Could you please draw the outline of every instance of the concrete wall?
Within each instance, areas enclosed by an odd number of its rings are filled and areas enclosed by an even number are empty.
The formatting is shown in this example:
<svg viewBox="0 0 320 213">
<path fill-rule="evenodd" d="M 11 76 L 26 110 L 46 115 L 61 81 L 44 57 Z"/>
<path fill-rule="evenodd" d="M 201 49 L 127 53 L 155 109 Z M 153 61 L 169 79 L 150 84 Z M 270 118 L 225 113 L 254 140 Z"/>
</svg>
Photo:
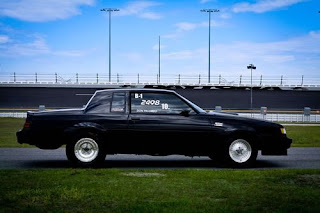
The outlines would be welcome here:
<svg viewBox="0 0 320 213">
<path fill-rule="evenodd" d="M 37 88 L 0 87 L 0 108 L 36 108 L 40 105 L 44 105 L 48 108 L 58 108 L 81 107 L 89 100 L 91 96 L 97 89 L 91 88 Z M 253 108 L 260 108 L 262 105 L 268 107 L 268 110 L 273 109 L 281 109 L 300 110 L 306 106 L 320 110 L 320 91 L 269 90 L 257 89 L 253 91 Z M 221 106 L 225 109 L 250 109 L 250 90 L 236 89 L 218 89 L 214 90 L 210 89 L 181 89 L 175 89 L 179 93 L 203 108 L 208 109 L 212 109 L 217 105 Z"/>
</svg>

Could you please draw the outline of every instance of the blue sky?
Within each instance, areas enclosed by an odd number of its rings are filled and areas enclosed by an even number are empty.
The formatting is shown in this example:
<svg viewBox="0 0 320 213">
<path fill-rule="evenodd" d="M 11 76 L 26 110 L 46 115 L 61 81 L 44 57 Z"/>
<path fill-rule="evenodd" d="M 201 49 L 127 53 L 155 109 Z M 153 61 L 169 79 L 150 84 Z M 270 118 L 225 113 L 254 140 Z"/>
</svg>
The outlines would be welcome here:
<svg viewBox="0 0 320 213">
<path fill-rule="evenodd" d="M 320 0 L 312 0 L 188 0 L 184 1 L 164 0 L 144 1 L 98 0 L 0 0 L 0 73 L 5 74 L 10 74 L 14 72 L 21 74 L 37 73 L 42 74 L 49 74 L 57 72 L 61 75 L 88 74 L 108 75 L 108 14 L 100 12 L 100 8 L 119 8 L 121 11 L 112 13 L 112 73 L 139 75 L 156 75 L 158 71 L 158 36 L 161 35 L 161 67 L 162 75 L 199 75 L 206 76 L 208 71 L 208 13 L 200 13 L 201 9 L 209 8 L 220 9 L 219 13 L 212 13 L 211 41 L 212 53 L 211 57 L 212 67 L 212 75 L 235 76 L 250 74 L 246 67 L 250 63 L 254 63 L 258 67 L 253 75 L 276 76 L 282 75 L 289 76 L 319 76 L 320 64 Z"/>
</svg>

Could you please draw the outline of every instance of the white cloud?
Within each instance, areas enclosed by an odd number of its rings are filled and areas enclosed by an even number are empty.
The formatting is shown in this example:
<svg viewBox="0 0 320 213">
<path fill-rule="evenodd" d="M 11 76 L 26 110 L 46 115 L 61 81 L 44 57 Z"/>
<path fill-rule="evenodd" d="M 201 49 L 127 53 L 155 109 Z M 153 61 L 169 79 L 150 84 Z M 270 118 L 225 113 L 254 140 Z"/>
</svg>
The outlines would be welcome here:
<svg viewBox="0 0 320 213">
<path fill-rule="evenodd" d="M 232 17 L 231 14 L 227 13 L 221 13 L 220 18 L 225 19 L 230 19 Z"/>
<path fill-rule="evenodd" d="M 266 62 L 277 63 L 282 63 L 292 61 L 296 60 L 294 59 L 296 58 L 292 55 L 266 55 L 265 54 L 264 59 Z"/>
<path fill-rule="evenodd" d="M 282 41 L 268 42 L 236 42 L 224 44 L 213 44 L 211 51 L 211 60 L 214 74 L 216 75 L 220 74 L 228 76 L 244 74 L 247 74 L 246 65 L 253 62 L 257 67 L 255 74 L 272 75 L 277 76 L 282 75 L 293 75 L 313 73 L 318 73 L 320 65 L 320 31 L 313 31 L 308 34 L 303 36 L 297 37 Z M 207 47 L 199 48 L 198 49 L 168 52 L 162 55 L 168 71 L 177 69 L 184 65 L 183 69 L 190 70 L 190 74 L 206 74 L 208 51 Z M 193 73 L 191 68 L 199 70 L 203 73 Z"/>
<path fill-rule="evenodd" d="M 232 10 L 237 13 L 242 12 L 247 12 L 262 13 L 275 10 L 286 7 L 302 2 L 306 1 L 304 0 L 260 0 L 255 3 L 244 2 L 238 3 L 233 6 Z"/>
<path fill-rule="evenodd" d="M 125 59 L 131 62 L 134 62 L 135 63 L 143 61 L 143 55 L 137 52 L 131 52 L 127 53 L 123 53 L 119 55 L 123 58 L 127 58 Z"/>
<path fill-rule="evenodd" d="M 204 4 L 215 1 L 216 0 L 200 0 L 200 3 L 203 4 Z"/>
<path fill-rule="evenodd" d="M 161 58 L 165 60 L 187 60 L 192 59 L 195 53 L 193 51 L 187 50 L 183 50 L 185 51 L 180 51 L 176 52 L 166 53 L 161 55 Z"/>
<path fill-rule="evenodd" d="M 8 43 L 10 40 L 10 38 L 8 36 L 4 35 L 0 35 L 0 44 Z"/>
<path fill-rule="evenodd" d="M 0 16 L 9 17 L 19 19 L 25 21 L 38 22 L 42 22 L 68 18 L 77 15 L 81 14 L 79 7 L 84 5 L 87 6 L 91 6 L 95 4 L 95 0 L 38 0 L 1 0 L 0 9 Z"/>
<path fill-rule="evenodd" d="M 150 1 L 138 1 L 130 3 L 124 8 L 121 8 L 119 12 L 115 13 L 115 16 L 126 16 L 135 15 L 141 18 L 150 19 L 154 20 L 157 19 L 161 19 L 162 17 L 161 15 L 155 12 L 151 12 L 150 9 L 152 7 L 158 6 L 162 4 L 161 3 Z"/>
<path fill-rule="evenodd" d="M 51 54 L 60 56 L 73 57 L 80 57 L 86 55 L 87 53 L 86 51 L 76 50 L 65 50 L 61 51 L 51 51 Z"/>
<path fill-rule="evenodd" d="M 143 13 L 139 16 L 142 18 L 155 20 L 157 19 L 161 19 L 162 17 L 162 16 L 156 13 L 150 12 L 146 12 L 144 13 Z"/>
<path fill-rule="evenodd" d="M 31 56 L 50 53 L 50 50 L 44 39 L 38 36 L 37 35 L 34 39 L 34 40 L 24 43 L 12 42 L 12 44 L 8 45 L 0 45 L 0 49 L 2 50 L 0 54 L 4 56 Z"/>
<path fill-rule="evenodd" d="M 87 54 L 92 51 L 74 50 L 52 50 L 44 38 L 44 37 L 37 35 L 26 35 L 27 41 L 22 42 L 17 40 L 11 39 L 10 40 L 8 36 L 0 36 L 0 56 L 7 57 L 12 57 L 31 56 L 48 55 L 52 55 L 70 57 L 78 57 L 83 56 Z M 1 38 L 6 38 L 8 42 L 1 42 Z"/>
<path fill-rule="evenodd" d="M 208 22 L 193 23 L 191 22 L 182 22 L 175 24 L 176 29 L 175 30 L 173 33 L 164 35 L 163 37 L 166 38 L 175 38 L 181 36 L 184 32 L 194 30 L 197 28 L 202 27 L 208 27 Z M 211 23 L 211 27 L 219 27 L 225 25 L 223 22 L 219 22 L 212 20 Z"/>
<path fill-rule="evenodd" d="M 176 26 L 178 31 L 187 31 L 195 29 L 199 24 L 195 23 L 183 22 L 179 23 L 178 23 L 174 26 Z"/>
<path fill-rule="evenodd" d="M 281 63 L 286 62 L 293 61 L 299 58 L 301 59 L 307 57 L 319 57 L 320 51 L 320 46 L 315 44 L 320 44 L 320 31 L 312 31 L 307 35 L 299 37 L 292 38 L 284 41 L 270 42 L 265 43 L 247 42 L 236 42 L 229 44 L 220 45 L 216 45 L 216 52 L 219 52 L 218 60 L 224 61 L 231 60 L 234 62 L 239 62 L 245 60 L 249 61 L 252 60 L 254 61 L 257 60 L 264 62 Z M 227 57 L 222 56 L 226 55 Z"/>
</svg>

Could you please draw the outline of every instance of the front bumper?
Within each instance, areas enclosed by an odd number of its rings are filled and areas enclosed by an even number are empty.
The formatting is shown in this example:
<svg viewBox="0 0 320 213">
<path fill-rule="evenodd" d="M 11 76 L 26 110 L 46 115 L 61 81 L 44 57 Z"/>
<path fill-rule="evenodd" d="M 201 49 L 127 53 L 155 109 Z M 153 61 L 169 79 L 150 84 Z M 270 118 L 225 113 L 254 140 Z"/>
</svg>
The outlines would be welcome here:
<svg viewBox="0 0 320 213">
<path fill-rule="evenodd" d="M 287 149 L 290 148 L 291 145 L 293 140 L 289 138 L 288 138 L 284 135 L 285 136 L 275 138 L 275 137 L 268 138 L 263 141 L 261 149 L 261 154 L 264 155 L 287 155 Z"/>
</svg>

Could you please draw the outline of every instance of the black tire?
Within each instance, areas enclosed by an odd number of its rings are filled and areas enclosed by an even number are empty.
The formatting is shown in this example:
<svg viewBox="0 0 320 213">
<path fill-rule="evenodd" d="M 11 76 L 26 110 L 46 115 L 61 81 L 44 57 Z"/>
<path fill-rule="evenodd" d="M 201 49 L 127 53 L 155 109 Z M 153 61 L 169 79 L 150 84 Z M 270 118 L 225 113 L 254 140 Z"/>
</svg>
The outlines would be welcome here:
<svg viewBox="0 0 320 213">
<path fill-rule="evenodd" d="M 258 154 L 258 150 L 256 145 L 255 144 L 252 139 L 248 139 L 247 137 L 243 137 L 239 136 L 233 138 L 229 140 L 223 145 L 219 151 L 219 152 L 212 156 L 208 156 L 213 160 L 215 161 L 220 165 L 225 167 L 240 168 L 245 168 L 254 166 Z"/>
<path fill-rule="evenodd" d="M 66 146 L 66 154 L 68 159 L 72 164 L 73 166 L 78 167 L 90 168 L 93 167 L 99 167 L 104 162 L 106 155 L 105 147 L 104 146 L 102 142 L 99 138 L 97 134 L 91 133 L 83 133 L 73 137 L 73 139 Z"/>
</svg>

